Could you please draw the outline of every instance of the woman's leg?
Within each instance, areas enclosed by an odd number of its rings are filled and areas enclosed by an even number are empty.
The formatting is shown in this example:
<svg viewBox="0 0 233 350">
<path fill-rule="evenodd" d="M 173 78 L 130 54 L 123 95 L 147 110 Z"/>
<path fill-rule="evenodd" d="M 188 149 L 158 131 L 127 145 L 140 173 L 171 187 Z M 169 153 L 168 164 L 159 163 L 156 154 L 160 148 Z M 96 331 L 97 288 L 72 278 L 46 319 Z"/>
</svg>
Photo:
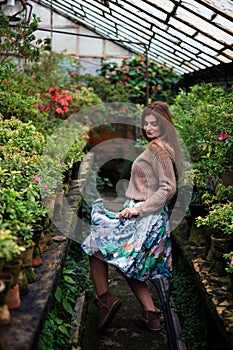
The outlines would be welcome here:
<svg viewBox="0 0 233 350">
<path fill-rule="evenodd" d="M 92 277 L 95 285 L 97 297 L 107 292 L 108 290 L 108 264 L 104 261 L 94 256 L 90 256 L 89 259 L 91 270 Z"/>
<path fill-rule="evenodd" d="M 131 289 L 137 298 L 143 308 L 143 309 L 147 310 L 154 311 L 156 310 L 153 300 L 146 284 L 147 283 L 131 278 L 129 278 L 125 276 L 125 278 Z"/>
<path fill-rule="evenodd" d="M 125 276 L 125 278 L 127 282 L 137 298 L 140 303 L 142 307 L 142 314 L 135 314 L 131 316 L 131 320 L 137 325 L 144 328 L 148 329 L 151 331 L 155 332 L 160 331 L 161 327 L 160 322 L 160 315 L 161 313 L 159 309 L 155 307 L 154 303 L 146 283 L 135 279 L 129 278 Z"/>
<path fill-rule="evenodd" d="M 99 322 L 98 326 L 99 330 L 103 330 L 112 320 L 119 309 L 121 305 L 120 300 L 110 294 L 108 288 L 108 264 L 104 261 L 94 256 L 92 256 L 89 258 L 92 275 L 93 280 L 95 285 L 97 297 L 94 299 L 94 303 L 99 310 Z"/>
</svg>

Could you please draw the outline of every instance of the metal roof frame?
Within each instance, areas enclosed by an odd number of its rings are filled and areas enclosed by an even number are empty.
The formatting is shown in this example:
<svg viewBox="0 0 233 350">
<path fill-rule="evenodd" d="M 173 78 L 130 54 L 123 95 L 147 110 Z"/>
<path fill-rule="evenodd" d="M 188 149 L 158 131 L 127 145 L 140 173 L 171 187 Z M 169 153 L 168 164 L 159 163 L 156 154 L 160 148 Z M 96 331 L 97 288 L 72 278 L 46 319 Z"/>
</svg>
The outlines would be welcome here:
<svg viewBox="0 0 233 350">
<path fill-rule="evenodd" d="M 35 2 L 69 19 L 75 23 L 79 23 L 102 37 L 116 42 L 131 51 L 141 53 L 146 53 L 146 47 L 150 58 L 167 66 L 180 74 L 187 74 L 222 64 L 233 62 L 233 1 L 227 0 L 123 0 L 35 0 Z"/>
</svg>

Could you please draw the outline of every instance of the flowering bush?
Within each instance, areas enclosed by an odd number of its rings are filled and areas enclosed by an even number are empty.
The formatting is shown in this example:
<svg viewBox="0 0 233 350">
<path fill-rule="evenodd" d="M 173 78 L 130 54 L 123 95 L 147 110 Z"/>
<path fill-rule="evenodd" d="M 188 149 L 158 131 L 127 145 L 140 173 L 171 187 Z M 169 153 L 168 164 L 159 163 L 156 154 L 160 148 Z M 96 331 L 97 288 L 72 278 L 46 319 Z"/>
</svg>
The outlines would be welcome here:
<svg viewBox="0 0 233 350">
<path fill-rule="evenodd" d="M 102 60 L 102 66 L 100 72 L 102 76 L 109 80 L 111 84 L 119 86 L 122 85 L 128 94 L 131 102 L 143 104 L 147 103 L 146 98 L 146 56 L 136 54 L 131 58 L 124 57 L 120 67 L 114 62 L 108 61 L 105 59 Z M 169 103 L 171 101 L 177 92 L 178 84 L 181 80 L 181 76 L 177 75 L 170 69 L 165 66 L 159 65 L 154 61 L 150 59 L 148 68 L 149 86 L 149 98 L 152 100 L 165 100 Z"/>
<path fill-rule="evenodd" d="M 43 101 L 44 101 L 44 105 L 40 102 L 37 104 L 38 108 L 44 111 L 48 111 L 50 115 L 52 114 L 57 115 L 61 115 L 65 119 L 68 115 L 70 111 L 69 106 L 72 101 L 72 96 L 68 94 L 66 90 L 58 91 L 61 89 L 57 86 L 53 87 L 55 88 L 50 88 L 48 92 L 48 93 L 40 95 Z"/>
<path fill-rule="evenodd" d="M 192 87 L 188 93 L 181 89 L 180 94 L 176 97 L 173 105 L 171 106 L 176 126 L 188 150 L 192 160 L 195 165 L 205 177 L 206 183 L 210 183 L 214 190 L 226 169 L 233 169 L 231 150 L 233 147 L 233 139 L 232 135 L 233 125 L 233 106 L 232 101 L 233 93 L 225 90 L 221 87 L 214 87 L 209 84 L 201 84 Z"/>
</svg>

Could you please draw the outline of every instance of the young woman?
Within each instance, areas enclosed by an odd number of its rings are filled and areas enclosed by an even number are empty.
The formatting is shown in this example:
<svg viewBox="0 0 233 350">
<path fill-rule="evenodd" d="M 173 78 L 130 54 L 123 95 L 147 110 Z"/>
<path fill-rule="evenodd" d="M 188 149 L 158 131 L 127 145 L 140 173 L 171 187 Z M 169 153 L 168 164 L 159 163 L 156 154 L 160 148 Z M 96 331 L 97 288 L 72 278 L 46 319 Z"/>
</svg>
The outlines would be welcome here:
<svg viewBox="0 0 233 350">
<path fill-rule="evenodd" d="M 180 163 L 180 153 L 171 115 L 166 104 L 158 100 L 148 105 L 142 113 L 142 131 L 144 136 L 149 142 L 145 150 L 137 157 L 132 166 L 130 181 L 126 194 L 127 200 L 122 211 L 114 214 L 105 209 L 101 200 L 96 200 L 92 208 L 91 225 L 91 232 L 82 245 L 85 252 L 90 255 L 90 265 L 97 296 L 94 301 L 99 310 L 99 330 L 103 329 L 109 324 L 121 305 L 121 301 L 110 294 L 108 286 L 108 264 L 114 266 L 122 273 L 142 307 L 142 314 L 136 314 L 131 317 L 133 322 L 152 331 L 160 331 L 160 310 L 156 309 L 145 280 L 172 276 L 172 253 L 169 226 L 169 218 L 167 204 L 176 193 L 177 170 Z"/>
</svg>

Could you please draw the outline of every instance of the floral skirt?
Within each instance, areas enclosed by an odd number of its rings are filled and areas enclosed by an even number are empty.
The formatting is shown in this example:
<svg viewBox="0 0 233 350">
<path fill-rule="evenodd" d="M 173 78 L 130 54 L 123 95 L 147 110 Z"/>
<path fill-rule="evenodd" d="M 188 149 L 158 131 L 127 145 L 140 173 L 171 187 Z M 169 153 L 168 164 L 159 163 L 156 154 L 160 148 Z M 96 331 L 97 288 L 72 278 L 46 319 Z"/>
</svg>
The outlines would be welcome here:
<svg viewBox="0 0 233 350">
<path fill-rule="evenodd" d="M 97 199 L 93 204 L 91 216 L 91 227 L 89 235 L 82 244 L 82 249 L 89 255 L 101 256 L 106 262 L 114 266 L 124 274 L 129 277 L 143 281 L 151 279 L 166 277 L 172 277 L 172 258 L 171 243 L 167 208 L 165 207 L 159 211 L 144 217 L 126 218 L 116 219 L 117 213 L 109 211 L 105 208 L 101 199 Z M 131 200 L 127 200 L 123 207 L 136 207 L 142 202 Z"/>
</svg>

